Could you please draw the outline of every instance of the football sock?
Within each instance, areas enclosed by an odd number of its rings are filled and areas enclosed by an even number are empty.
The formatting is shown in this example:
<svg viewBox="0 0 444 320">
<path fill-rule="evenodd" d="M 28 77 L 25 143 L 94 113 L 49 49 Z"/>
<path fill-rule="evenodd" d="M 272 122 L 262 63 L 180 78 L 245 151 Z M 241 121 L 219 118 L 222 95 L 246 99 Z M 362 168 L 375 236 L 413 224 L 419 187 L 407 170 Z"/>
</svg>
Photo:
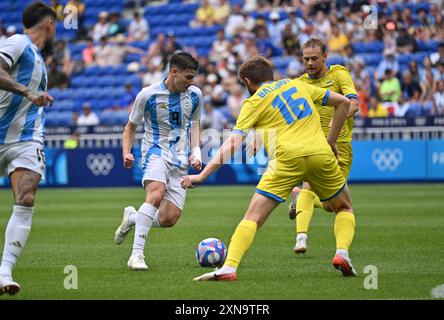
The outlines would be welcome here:
<svg viewBox="0 0 444 320">
<path fill-rule="evenodd" d="M 222 269 L 217 270 L 216 274 L 218 275 L 225 274 L 229 274 L 235 272 L 236 272 L 237 268 L 236 268 L 232 266 L 226 265 L 221 268 Z"/>
<path fill-rule="evenodd" d="M 159 216 L 159 211 L 158 209 L 153 219 L 152 227 L 163 227 L 160 225 Z"/>
<path fill-rule="evenodd" d="M 143 255 L 147 236 L 152 224 L 157 208 L 147 203 L 143 203 L 139 209 L 136 218 L 135 231 L 133 247 L 132 255 L 142 253 Z"/>
<path fill-rule="evenodd" d="M 0 274 L 12 275 L 13 268 L 17 260 L 26 244 L 31 228 L 34 207 L 29 207 L 14 205 L 13 208 L 13 212 L 6 228 L 4 249 L 0 269 Z"/>
<path fill-rule="evenodd" d="M 138 216 L 137 212 L 135 213 L 130 215 L 129 218 L 129 222 L 130 226 L 134 226 L 136 224 L 137 214 Z"/>
<path fill-rule="evenodd" d="M 314 210 L 314 205 L 316 197 L 320 205 L 319 199 L 315 193 L 311 191 L 306 189 L 302 189 L 296 203 L 296 233 L 307 233 L 308 231 Z"/>
<path fill-rule="evenodd" d="M 253 221 L 243 219 L 238 225 L 231 239 L 230 245 L 229 245 L 227 258 L 223 266 L 230 266 L 237 269 L 242 258 L 245 253 L 249 248 L 254 240 L 257 229 L 257 223 Z"/>
<path fill-rule="evenodd" d="M 353 239 L 355 230 L 355 219 L 354 214 L 346 211 L 341 211 L 336 215 L 334 227 L 334 233 L 336 240 L 336 249 L 343 249 L 348 251 L 350 245 Z"/>
</svg>

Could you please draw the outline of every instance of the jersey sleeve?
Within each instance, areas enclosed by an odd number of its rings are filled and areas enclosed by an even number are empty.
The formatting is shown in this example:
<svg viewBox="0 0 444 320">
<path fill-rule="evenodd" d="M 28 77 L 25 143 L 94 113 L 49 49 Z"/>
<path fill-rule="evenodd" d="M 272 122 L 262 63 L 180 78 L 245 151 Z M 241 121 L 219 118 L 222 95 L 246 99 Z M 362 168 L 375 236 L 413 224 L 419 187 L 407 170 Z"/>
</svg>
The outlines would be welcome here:
<svg viewBox="0 0 444 320">
<path fill-rule="evenodd" d="M 129 121 L 134 124 L 137 125 L 141 124 L 143 121 L 144 114 L 145 110 L 145 106 L 148 99 L 147 99 L 146 95 L 142 92 L 140 92 L 137 96 L 133 104 L 131 112 L 129 116 Z"/>
<path fill-rule="evenodd" d="M 257 107 L 251 101 L 247 100 L 243 104 L 239 116 L 235 125 L 232 131 L 241 135 L 246 136 L 249 132 L 255 125 L 258 119 L 260 112 L 258 112 Z"/>
<path fill-rule="evenodd" d="M 200 89 L 196 87 L 191 93 L 192 105 L 191 120 L 194 121 L 199 121 L 201 117 L 201 111 L 203 108 L 203 97 L 202 93 Z"/>
<path fill-rule="evenodd" d="M 23 40 L 23 38 L 19 35 L 14 35 L 5 40 L 0 47 L 0 56 L 8 65 L 10 69 L 17 63 L 25 48 L 29 43 Z"/>
<path fill-rule="evenodd" d="M 306 92 L 311 98 L 313 100 L 314 104 L 319 105 L 325 106 L 328 100 L 328 98 L 330 94 L 330 90 L 318 87 L 299 81 L 298 81 L 296 86 L 299 88 L 303 88 Z"/>
<path fill-rule="evenodd" d="M 350 74 L 348 70 L 344 68 L 343 69 L 341 68 L 337 73 L 336 78 L 337 76 L 337 80 L 342 92 L 342 94 L 348 98 L 351 98 L 358 99 L 358 96 L 352 79 Z"/>
</svg>

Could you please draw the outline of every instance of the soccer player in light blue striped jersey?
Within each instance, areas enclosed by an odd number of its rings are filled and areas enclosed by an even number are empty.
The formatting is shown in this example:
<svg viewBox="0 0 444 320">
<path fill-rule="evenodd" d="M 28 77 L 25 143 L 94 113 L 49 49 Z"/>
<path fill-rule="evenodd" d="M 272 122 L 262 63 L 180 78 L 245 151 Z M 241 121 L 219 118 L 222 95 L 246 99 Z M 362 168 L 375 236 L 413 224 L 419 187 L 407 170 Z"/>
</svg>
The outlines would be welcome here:
<svg viewBox="0 0 444 320">
<path fill-rule="evenodd" d="M 42 52 L 51 52 L 52 44 L 56 30 L 56 13 L 49 7 L 42 3 L 35 3 L 28 6 L 23 13 L 24 34 L 13 35 L 0 46 L 0 176 L 9 175 L 14 197 L 13 211 L 6 229 L 4 247 L 0 269 L 0 293 L 16 294 L 20 289 L 19 284 L 13 280 L 12 275 L 14 266 L 26 243 L 31 227 L 34 208 L 34 200 L 37 187 L 45 168 L 43 151 L 44 133 L 44 124 L 43 107 L 48 104 L 52 105 L 54 99 L 46 92 L 47 86 L 47 75 L 43 59 Z"/>
<path fill-rule="evenodd" d="M 182 51 L 173 55 L 169 64 L 169 72 L 166 79 L 143 89 L 137 96 L 123 134 L 122 145 L 124 167 L 131 168 L 134 162 L 134 157 L 131 152 L 137 126 L 144 121 L 145 131 L 142 143 L 142 163 L 143 175 L 142 182 L 146 195 L 144 202 L 136 212 L 134 207 L 125 208 L 122 222 L 115 233 L 115 244 L 121 244 L 130 230 L 135 227 L 133 250 L 128 262 L 128 267 L 133 270 L 144 270 L 148 269 L 144 259 L 144 253 L 145 243 L 151 226 L 164 227 L 171 227 L 175 225 L 181 215 L 184 205 L 186 193 L 186 189 L 182 188 L 180 182 L 181 177 L 187 175 L 187 170 L 190 165 L 197 170 L 201 170 L 200 131 L 199 120 L 203 102 L 201 90 L 192 84 L 198 69 L 198 62 L 189 54 Z"/>
</svg>

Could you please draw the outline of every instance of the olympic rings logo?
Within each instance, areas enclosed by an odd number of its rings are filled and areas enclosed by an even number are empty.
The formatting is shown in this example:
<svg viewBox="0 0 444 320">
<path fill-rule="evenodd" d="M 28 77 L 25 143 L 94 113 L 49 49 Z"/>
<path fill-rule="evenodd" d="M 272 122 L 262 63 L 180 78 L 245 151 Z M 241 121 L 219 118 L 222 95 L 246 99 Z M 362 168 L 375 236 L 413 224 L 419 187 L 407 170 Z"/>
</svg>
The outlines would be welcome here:
<svg viewBox="0 0 444 320">
<path fill-rule="evenodd" d="M 375 164 L 379 171 L 395 171 L 402 162 L 403 158 L 403 152 L 398 148 L 392 149 L 386 148 L 382 150 L 378 148 L 372 152 L 372 162 Z"/>
<path fill-rule="evenodd" d="M 93 175 L 98 176 L 100 175 L 107 176 L 113 168 L 115 163 L 115 160 L 113 155 L 109 153 L 105 154 L 99 153 L 101 154 L 89 154 L 86 160 L 87 167 L 90 169 L 93 174 Z"/>
</svg>

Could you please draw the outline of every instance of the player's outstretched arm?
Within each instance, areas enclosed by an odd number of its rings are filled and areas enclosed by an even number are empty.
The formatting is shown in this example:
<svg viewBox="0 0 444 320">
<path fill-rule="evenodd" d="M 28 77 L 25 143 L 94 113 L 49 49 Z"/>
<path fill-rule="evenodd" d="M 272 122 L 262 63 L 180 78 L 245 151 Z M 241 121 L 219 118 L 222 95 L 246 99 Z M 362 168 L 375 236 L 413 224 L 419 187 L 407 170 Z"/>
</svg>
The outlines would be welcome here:
<svg viewBox="0 0 444 320">
<path fill-rule="evenodd" d="M 134 157 L 132 153 L 131 154 L 131 149 L 135 139 L 135 132 L 137 127 L 138 126 L 132 123 L 133 122 L 128 121 L 124 129 L 122 140 L 122 148 L 123 166 L 127 168 L 131 168 L 133 165 L 134 161 Z"/>
<path fill-rule="evenodd" d="M 21 84 L 17 82 L 10 76 L 9 71 L 9 65 L 4 61 L 0 58 L 0 89 L 14 93 L 23 96 L 31 101 L 38 106 L 44 106 L 48 105 L 48 104 L 52 106 L 54 99 L 48 93 L 44 92 L 34 92 Z"/>
<path fill-rule="evenodd" d="M 212 174 L 227 161 L 231 159 L 235 152 L 241 147 L 243 140 L 244 136 L 240 134 L 236 133 L 232 133 L 219 149 L 216 154 L 213 158 L 199 175 L 189 175 L 181 178 L 181 183 L 182 187 L 186 188 L 190 188 L 194 187 L 194 184 L 202 183 Z"/>
</svg>

